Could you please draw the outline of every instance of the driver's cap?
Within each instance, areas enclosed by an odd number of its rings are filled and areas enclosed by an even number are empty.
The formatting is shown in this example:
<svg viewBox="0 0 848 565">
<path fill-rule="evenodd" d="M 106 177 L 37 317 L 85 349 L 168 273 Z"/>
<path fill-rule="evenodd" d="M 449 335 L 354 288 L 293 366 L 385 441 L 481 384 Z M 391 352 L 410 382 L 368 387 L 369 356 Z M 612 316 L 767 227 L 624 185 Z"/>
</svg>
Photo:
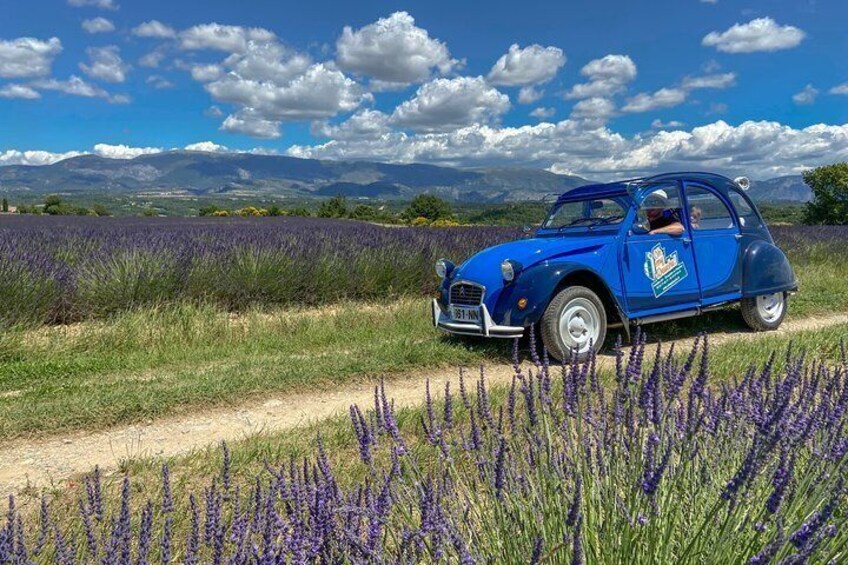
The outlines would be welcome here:
<svg viewBox="0 0 848 565">
<path fill-rule="evenodd" d="M 655 209 L 664 209 L 668 207 L 668 195 L 664 190 L 660 189 L 655 191 L 648 195 L 643 204 L 644 208 Z"/>
</svg>

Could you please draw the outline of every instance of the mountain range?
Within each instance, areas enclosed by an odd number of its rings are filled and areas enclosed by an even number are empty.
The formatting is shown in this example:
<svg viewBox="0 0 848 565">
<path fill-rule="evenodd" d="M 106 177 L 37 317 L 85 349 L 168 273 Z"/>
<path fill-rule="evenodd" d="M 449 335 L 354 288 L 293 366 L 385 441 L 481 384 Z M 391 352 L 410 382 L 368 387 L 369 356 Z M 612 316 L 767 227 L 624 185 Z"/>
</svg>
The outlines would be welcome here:
<svg viewBox="0 0 848 565">
<path fill-rule="evenodd" d="M 500 202 L 536 199 L 549 193 L 560 193 L 590 181 L 578 176 L 560 175 L 538 169 L 511 167 L 464 169 L 422 164 L 392 164 L 362 161 L 332 161 L 243 153 L 215 153 L 184 151 L 170 151 L 125 159 L 114 159 L 91 155 L 78 156 L 45 166 L 0 166 L 0 193 L 83 194 L 103 192 L 158 196 L 186 194 L 198 196 L 215 195 L 307 198 L 340 195 L 352 198 L 397 199 L 408 200 L 419 194 L 429 193 L 457 202 Z M 810 199 L 810 191 L 798 175 L 752 182 L 751 196 L 758 201 L 787 201 L 802 202 Z"/>
</svg>

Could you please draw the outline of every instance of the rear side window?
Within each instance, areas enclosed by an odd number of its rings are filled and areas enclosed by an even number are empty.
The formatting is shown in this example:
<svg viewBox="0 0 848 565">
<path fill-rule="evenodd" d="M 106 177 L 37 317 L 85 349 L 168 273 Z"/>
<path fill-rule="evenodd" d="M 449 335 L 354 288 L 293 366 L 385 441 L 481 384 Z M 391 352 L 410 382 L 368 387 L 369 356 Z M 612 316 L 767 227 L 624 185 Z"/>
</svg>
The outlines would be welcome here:
<svg viewBox="0 0 848 565">
<path fill-rule="evenodd" d="M 760 219 L 757 213 L 749 203 L 743 194 L 733 188 L 732 190 L 728 191 L 728 195 L 740 219 L 741 226 L 750 227 L 760 227 L 762 224 Z"/>
<path fill-rule="evenodd" d="M 731 212 L 721 199 L 713 192 L 703 188 L 689 186 L 686 190 L 690 223 L 693 230 L 704 230 L 733 229 L 735 225 Z"/>
</svg>

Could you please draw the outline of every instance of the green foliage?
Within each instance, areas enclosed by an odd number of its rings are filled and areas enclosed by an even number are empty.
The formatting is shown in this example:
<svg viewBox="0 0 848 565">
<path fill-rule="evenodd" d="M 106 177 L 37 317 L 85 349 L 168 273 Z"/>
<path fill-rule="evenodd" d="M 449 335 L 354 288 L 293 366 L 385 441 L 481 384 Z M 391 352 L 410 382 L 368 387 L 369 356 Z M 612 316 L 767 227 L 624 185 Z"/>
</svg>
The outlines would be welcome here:
<svg viewBox="0 0 848 565">
<path fill-rule="evenodd" d="M 58 195 L 47 195 L 44 200 L 44 204 L 45 208 L 53 206 L 59 206 L 63 204 L 62 198 Z"/>
<path fill-rule="evenodd" d="M 401 214 L 404 219 L 411 220 L 422 217 L 432 222 L 441 219 L 447 219 L 452 217 L 453 212 L 450 204 L 444 200 L 436 196 L 427 194 L 423 194 L 415 197 L 408 208 Z"/>
<path fill-rule="evenodd" d="M 804 219 L 805 223 L 817 225 L 848 225 L 848 161 L 816 168 L 804 173 L 803 178 L 805 183 L 812 189 L 813 199 L 807 206 Z"/>
<path fill-rule="evenodd" d="M 373 220 L 376 216 L 376 211 L 373 206 L 362 204 L 358 204 L 352 211 L 349 216 L 351 219 L 362 220 Z"/>
<path fill-rule="evenodd" d="M 513 226 L 538 225 L 543 221 L 551 205 L 541 202 L 533 201 L 531 202 L 523 202 L 468 206 L 457 214 L 462 222 L 471 224 L 480 225 Z"/>
<path fill-rule="evenodd" d="M 217 205 L 213 204 L 208 205 L 204 206 L 199 209 L 199 216 L 212 216 L 221 209 Z"/>
<path fill-rule="evenodd" d="M 5 196 L 2 200 L 2 212 L 4 212 L 4 213 L 9 211 L 9 205 L 8 200 Z"/>
<path fill-rule="evenodd" d="M 98 203 L 94 205 L 92 210 L 95 215 L 102 217 L 111 216 L 110 211 L 102 204 Z"/>
<path fill-rule="evenodd" d="M 318 209 L 317 216 L 324 218 L 343 218 L 347 216 L 347 205 L 345 197 L 341 195 L 339 195 L 329 199 L 329 200 L 322 202 Z"/>
<path fill-rule="evenodd" d="M 267 208 L 267 215 L 273 217 L 283 216 L 284 212 L 278 205 L 274 204 Z"/>
<path fill-rule="evenodd" d="M 307 209 L 303 207 L 298 207 L 290 209 L 285 211 L 285 215 L 289 216 L 304 217 L 311 217 L 312 213 Z"/>
<path fill-rule="evenodd" d="M 146 217 L 154 217 L 158 215 L 158 213 L 156 209 L 151 206 L 148 206 L 143 210 L 142 215 Z"/>
</svg>

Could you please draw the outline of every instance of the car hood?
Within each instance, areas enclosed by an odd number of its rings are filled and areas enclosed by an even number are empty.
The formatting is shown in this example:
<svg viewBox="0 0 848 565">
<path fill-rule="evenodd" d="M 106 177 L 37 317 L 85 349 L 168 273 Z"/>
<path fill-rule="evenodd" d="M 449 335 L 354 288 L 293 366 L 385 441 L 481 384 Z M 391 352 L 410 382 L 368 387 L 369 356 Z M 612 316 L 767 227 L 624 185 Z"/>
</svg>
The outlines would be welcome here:
<svg viewBox="0 0 848 565">
<path fill-rule="evenodd" d="M 614 234 L 592 235 L 581 234 L 581 235 L 563 235 L 555 237 L 539 237 L 509 242 L 484 249 L 468 259 L 455 270 L 452 280 L 467 280 L 480 283 L 488 287 L 500 286 L 502 282 L 500 266 L 504 260 L 509 259 L 519 262 L 525 270 L 539 263 L 549 260 L 595 252 L 614 240 Z"/>
</svg>

